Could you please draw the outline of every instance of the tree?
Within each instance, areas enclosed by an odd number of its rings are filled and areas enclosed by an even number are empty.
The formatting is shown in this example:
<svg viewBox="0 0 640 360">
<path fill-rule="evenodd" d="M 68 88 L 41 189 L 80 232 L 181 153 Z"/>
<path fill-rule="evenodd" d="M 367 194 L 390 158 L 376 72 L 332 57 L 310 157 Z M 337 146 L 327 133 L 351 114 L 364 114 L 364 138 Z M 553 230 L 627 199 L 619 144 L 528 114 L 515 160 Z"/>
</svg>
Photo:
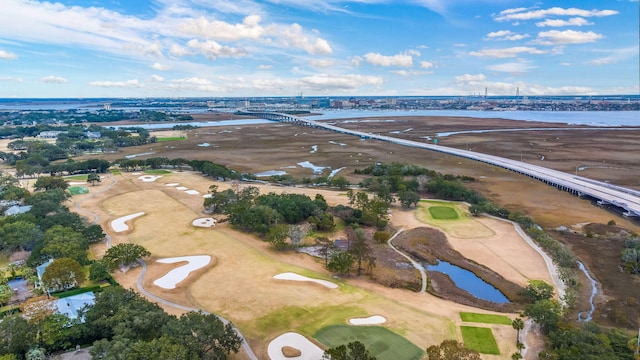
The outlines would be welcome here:
<svg viewBox="0 0 640 360">
<path fill-rule="evenodd" d="M 103 257 L 103 261 L 109 266 L 110 270 L 117 268 L 121 269 L 121 271 L 126 272 L 131 266 L 137 262 L 137 259 L 152 255 L 148 250 L 140 245 L 131 243 L 122 243 L 108 249 Z"/>
<path fill-rule="evenodd" d="M 519 335 L 521 330 L 524 329 L 524 321 L 522 320 L 523 319 L 519 317 L 515 319 L 514 319 L 512 323 L 512 327 L 516 330 L 517 330 L 516 344 L 520 343 L 520 339 Z"/>
<path fill-rule="evenodd" d="M 362 264 L 365 259 L 369 258 L 372 251 L 371 247 L 367 243 L 366 235 L 362 229 L 352 229 L 346 233 L 347 235 L 349 243 L 349 252 L 353 257 L 357 265 L 357 275 L 360 276 L 362 271 Z"/>
<path fill-rule="evenodd" d="M 94 187 L 96 182 L 101 182 L 101 180 L 100 176 L 96 173 L 89 173 L 87 177 L 87 181 L 90 182 Z"/>
<path fill-rule="evenodd" d="M 44 190 L 44 191 L 48 190 L 57 189 L 66 190 L 69 185 L 64 178 L 56 176 L 51 176 L 49 177 L 41 177 L 37 179 L 34 185 L 34 190 Z"/>
<path fill-rule="evenodd" d="M 317 237 L 315 240 L 315 244 L 320 247 L 319 253 L 322 255 L 325 261 L 325 267 L 328 267 L 328 261 L 330 254 L 331 256 L 331 251 L 335 248 L 333 241 L 326 237 Z"/>
<path fill-rule="evenodd" d="M 277 249 L 282 249 L 286 247 L 286 239 L 288 235 L 289 227 L 285 224 L 281 224 L 270 227 L 266 235 L 266 241 L 270 243 Z"/>
<path fill-rule="evenodd" d="M 0 323 L 0 355 L 16 354 L 18 356 L 22 357 L 35 343 L 35 327 L 29 323 L 27 321 L 23 316 L 19 314 L 5 316 Z"/>
<path fill-rule="evenodd" d="M 31 250 L 35 245 L 43 236 L 42 232 L 38 226 L 31 222 L 20 220 L 6 224 L 0 228 L 0 249 L 11 252 L 19 250 Z"/>
<path fill-rule="evenodd" d="M 370 352 L 366 349 L 365 345 L 358 341 L 354 341 L 356 342 L 351 342 L 346 345 L 342 345 L 332 348 L 327 349 L 324 353 L 322 359 L 331 360 L 376 360 L 376 357 L 370 354 Z"/>
<path fill-rule="evenodd" d="M 294 247 L 298 247 L 308 232 L 306 227 L 302 225 L 290 225 L 288 228 L 288 235 L 290 239 L 292 244 Z"/>
<path fill-rule="evenodd" d="M 529 305 L 525 309 L 524 314 L 530 317 L 541 326 L 542 330 L 546 333 L 556 327 L 562 316 L 562 306 L 558 301 L 551 299 L 541 300 Z"/>
<path fill-rule="evenodd" d="M 41 253 L 44 255 L 49 255 L 55 259 L 64 258 L 71 258 L 81 264 L 85 264 L 88 262 L 87 258 L 88 242 L 82 233 L 77 232 L 71 228 L 57 225 L 46 231 L 43 237 L 43 247 Z"/>
<path fill-rule="evenodd" d="M 79 285 L 84 281 L 85 277 L 84 271 L 81 265 L 73 259 L 69 258 L 61 258 L 53 261 L 46 269 L 42 276 L 42 280 L 46 288 L 50 291 L 62 291 Z"/>
<path fill-rule="evenodd" d="M 398 194 L 398 199 L 400 202 L 403 208 L 408 209 L 420 202 L 421 197 L 420 197 L 419 193 L 418 193 L 414 191 L 406 190 L 404 191 L 400 191 Z"/>
<path fill-rule="evenodd" d="M 13 296 L 13 292 L 12 288 L 8 285 L 0 285 L 0 306 L 4 305 L 10 301 L 10 300 Z"/>
<path fill-rule="evenodd" d="M 230 323 L 224 324 L 216 315 L 197 312 L 189 312 L 181 316 L 177 321 L 173 321 L 167 324 L 165 328 L 165 334 L 169 336 L 176 337 L 192 351 L 193 351 L 198 359 L 205 359 L 218 360 L 226 359 L 231 352 L 238 353 L 243 340 L 238 336 L 233 327 Z"/>
<path fill-rule="evenodd" d="M 477 351 L 465 348 L 463 344 L 455 340 L 445 340 L 439 345 L 433 345 L 427 348 L 428 360 L 481 360 L 480 354 Z"/>
<path fill-rule="evenodd" d="M 100 281 L 109 278 L 109 266 L 103 261 L 97 261 L 90 265 L 89 274 L 89 279 L 92 281 Z"/>
<path fill-rule="evenodd" d="M 543 281 L 534 281 L 525 288 L 520 294 L 526 298 L 529 302 L 535 302 L 541 300 L 547 300 L 552 298 L 554 293 L 553 286 L 550 285 Z"/>
<path fill-rule="evenodd" d="M 352 255 L 347 252 L 337 252 L 332 255 L 328 264 L 327 268 L 332 271 L 348 276 L 353 265 L 354 261 Z"/>
</svg>

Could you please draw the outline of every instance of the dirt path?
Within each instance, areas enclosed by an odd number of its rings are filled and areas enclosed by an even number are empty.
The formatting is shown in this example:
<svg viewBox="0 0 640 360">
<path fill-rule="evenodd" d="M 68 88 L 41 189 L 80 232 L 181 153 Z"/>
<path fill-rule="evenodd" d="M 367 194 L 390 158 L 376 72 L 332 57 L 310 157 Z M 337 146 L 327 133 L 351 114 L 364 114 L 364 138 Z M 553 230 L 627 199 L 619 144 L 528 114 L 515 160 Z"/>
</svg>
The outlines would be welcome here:
<svg viewBox="0 0 640 360">
<path fill-rule="evenodd" d="M 423 266 L 418 262 L 414 260 L 409 256 L 405 254 L 394 246 L 392 242 L 398 235 L 404 231 L 404 229 L 399 229 L 388 241 L 388 245 L 395 251 L 410 261 L 414 268 L 415 268 L 420 272 L 422 280 L 421 293 L 425 293 L 427 284 L 427 277 L 426 272 Z"/>
</svg>

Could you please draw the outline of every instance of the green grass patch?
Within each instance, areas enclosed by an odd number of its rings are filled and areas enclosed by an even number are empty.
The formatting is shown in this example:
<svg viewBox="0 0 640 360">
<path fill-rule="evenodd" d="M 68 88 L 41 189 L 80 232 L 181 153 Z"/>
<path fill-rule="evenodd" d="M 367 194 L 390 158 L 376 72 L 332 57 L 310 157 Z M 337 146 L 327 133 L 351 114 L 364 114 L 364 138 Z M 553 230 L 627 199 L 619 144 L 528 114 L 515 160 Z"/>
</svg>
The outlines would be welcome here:
<svg viewBox="0 0 640 360">
<path fill-rule="evenodd" d="M 113 175 L 121 175 L 121 171 L 117 169 L 110 169 L 110 173 Z"/>
<path fill-rule="evenodd" d="M 177 141 L 184 140 L 187 138 L 185 137 L 165 137 L 161 138 L 157 138 L 157 141 L 160 142 Z"/>
<path fill-rule="evenodd" d="M 511 325 L 513 321 L 509 317 L 502 315 L 484 314 L 465 312 L 461 312 L 460 315 L 462 321 L 469 322 L 484 323 L 488 324 Z"/>
<path fill-rule="evenodd" d="M 65 180 L 80 181 L 86 181 L 88 176 L 87 174 L 82 174 L 84 175 L 80 175 L 68 176 L 64 178 Z"/>
<path fill-rule="evenodd" d="M 495 339 L 490 328 L 477 327 L 465 326 L 461 326 L 460 329 L 462 334 L 464 346 L 468 348 L 480 352 L 478 353 L 487 354 L 499 355 L 500 352 Z"/>
<path fill-rule="evenodd" d="M 380 360 L 406 360 L 421 359 L 424 351 L 403 337 L 383 327 L 375 326 L 362 326 L 332 325 L 319 330 L 313 335 L 316 339 L 328 347 L 334 347 L 356 341 L 363 343 L 373 356 Z"/>
<path fill-rule="evenodd" d="M 67 189 L 72 195 L 85 194 L 86 194 L 89 192 L 87 188 L 83 186 L 72 186 Z"/>
<path fill-rule="evenodd" d="M 155 175 L 166 174 L 170 174 L 171 172 L 167 170 L 159 169 L 153 169 L 149 170 L 144 170 L 144 173 L 147 174 Z"/>
<path fill-rule="evenodd" d="M 459 218 L 457 211 L 453 207 L 443 206 L 432 206 L 427 209 L 432 217 L 437 220 L 454 220 Z"/>
</svg>

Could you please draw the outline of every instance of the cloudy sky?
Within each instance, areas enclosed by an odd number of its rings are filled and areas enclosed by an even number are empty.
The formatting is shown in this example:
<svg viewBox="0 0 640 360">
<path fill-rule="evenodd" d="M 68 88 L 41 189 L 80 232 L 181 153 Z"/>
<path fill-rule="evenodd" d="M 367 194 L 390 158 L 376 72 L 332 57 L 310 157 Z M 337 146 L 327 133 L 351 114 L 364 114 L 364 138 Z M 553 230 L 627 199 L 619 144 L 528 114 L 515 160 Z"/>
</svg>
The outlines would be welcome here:
<svg viewBox="0 0 640 360">
<path fill-rule="evenodd" d="M 59 0 L 54 2 L 35 0 L 2 0 L 0 11 L 0 97 L 180 97 L 334 95 L 468 95 L 484 93 L 486 86 L 489 95 L 530 95 L 639 94 L 639 0 L 353 0 Z"/>
</svg>

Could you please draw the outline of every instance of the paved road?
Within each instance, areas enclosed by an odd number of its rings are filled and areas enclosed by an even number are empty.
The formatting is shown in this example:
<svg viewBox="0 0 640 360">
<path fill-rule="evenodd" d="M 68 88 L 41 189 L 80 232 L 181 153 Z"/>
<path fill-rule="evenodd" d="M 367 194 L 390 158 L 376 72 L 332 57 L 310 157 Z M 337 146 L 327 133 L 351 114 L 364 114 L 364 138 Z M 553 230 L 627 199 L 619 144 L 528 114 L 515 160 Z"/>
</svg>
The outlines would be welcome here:
<svg viewBox="0 0 640 360">
<path fill-rule="evenodd" d="M 270 112 L 245 112 L 251 115 L 277 121 L 290 122 L 315 128 L 319 128 L 356 136 L 365 139 L 374 139 L 411 147 L 426 149 L 483 162 L 514 171 L 555 186 L 561 189 L 572 192 L 578 195 L 587 195 L 597 199 L 604 204 L 609 204 L 622 208 L 627 216 L 640 216 L 640 192 L 622 187 L 543 167 L 519 161 L 481 153 L 442 146 L 388 136 L 347 129 L 317 121 L 310 120 L 286 114 Z"/>
<path fill-rule="evenodd" d="M 414 260 L 409 256 L 398 249 L 391 243 L 398 235 L 404 231 L 404 229 L 399 229 L 388 241 L 388 245 L 395 251 L 401 255 L 409 260 L 414 268 L 415 268 L 420 272 L 421 276 L 422 283 L 421 288 L 421 293 L 425 293 L 427 285 L 427 277 L 425 269 L 423 265 L 418 262 Z"/>
</svg>

